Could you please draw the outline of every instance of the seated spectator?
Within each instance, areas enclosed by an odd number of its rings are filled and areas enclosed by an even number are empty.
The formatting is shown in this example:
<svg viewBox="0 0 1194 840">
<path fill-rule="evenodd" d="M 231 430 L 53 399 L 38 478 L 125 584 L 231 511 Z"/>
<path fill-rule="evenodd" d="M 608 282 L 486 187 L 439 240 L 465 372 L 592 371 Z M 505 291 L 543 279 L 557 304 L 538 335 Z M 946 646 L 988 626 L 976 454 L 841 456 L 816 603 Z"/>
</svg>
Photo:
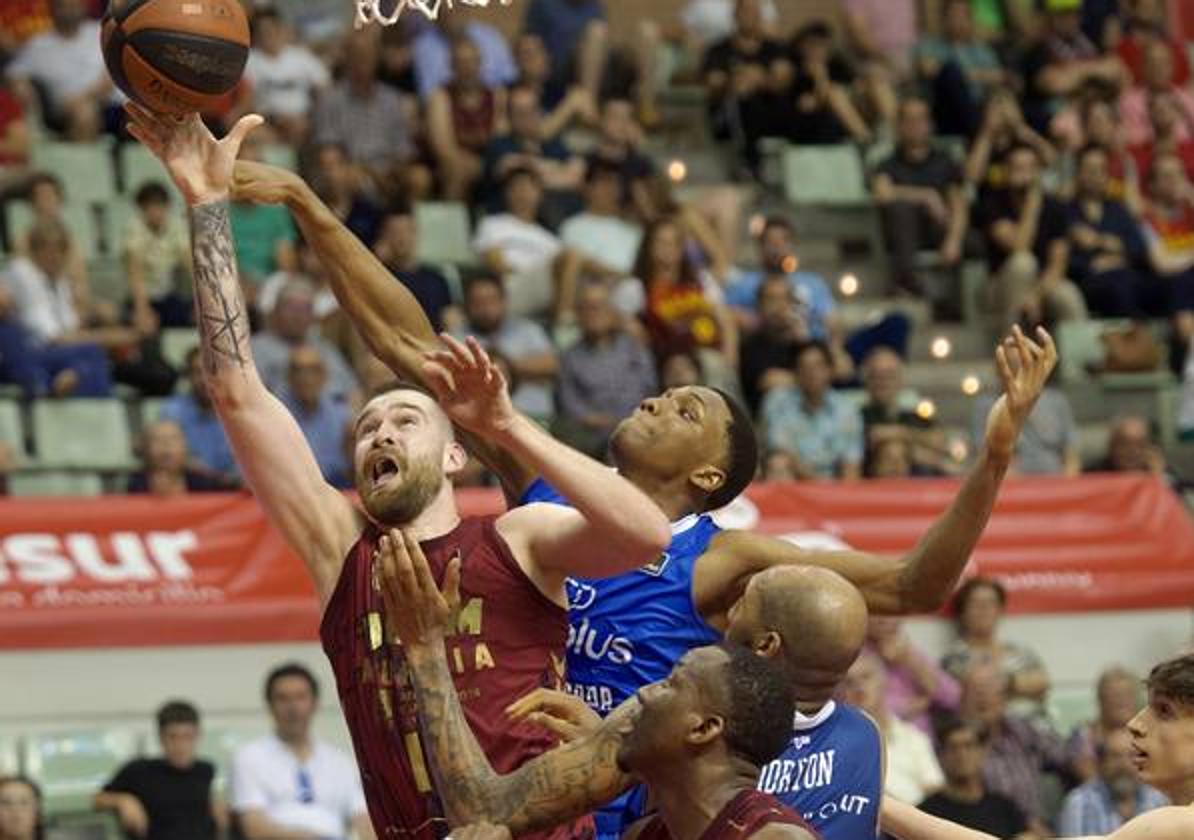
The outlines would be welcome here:
<svg viewBox="0 0 1194 840">
<path fill-rule="evenodd" d="M 564 247 L 557 236 L 538 222 L 544 193 L 537 171 L 530 167 L 509 170 L 505 179 L 505 203 L 507 212 L 484 217 L 478 226 L 473 244 L 474 249 L 488 269 L 503 279 L 509 311 L 518 317 L 538 317 L 550 312 L 556 321 L 572 311 L 577 281 L 584 262 L 577 252 Z"/>
<path fill-rule="evenodd" d="M 1150 184 L 1154 162 L 1163 155 L 1174 155 L 1180 160 L 1189 179 L 1194 180 L 1194 135 L 1182 132 L 1186 127 L 1186 118 L 1175 96 L 1167 93 L 1154 96 L 1148 102 L 1148 112 L 1151 125 L 1151 135 L 1148 141 L 1129 147 L 1128 152 L 1132 156 L 1136 171 L 1146 184 Z"/>
<path fill-rule="evenodd" d="M 190 291 L 192 266 L 189 234 L 180 216 L 171 212 L 170 194 L 160 182 L 146 182 L 134 195 L 138 213 L 131 218 L 123 233 L 123 255 L 131 301 L 133 322 L 152 328 L 155 323 L 165 327 L 185 327 L 193 324 L 193 300 Z"/>
<path fill-rule="evenodd" d="M 1037 835 L 1028 834 L 1028 822 L 1022 810 L 1008 797 L 992 790 L 984 778 L 984 769 L 987 763 L 987 740 L 983 728 L 977 724 L 955 718 L 945 722 L 937 731 L 939 764 L 944 772 L 945 783 L 942 789 L 919 804 L 920 810 L 965 827 L 986 833 L 1002 840 L 1029 840 Z"/>
<path fill-rule="evenodd" d="M 164 404 L 159 414 L 159 420 L 172 422 L 182 429 L 191 458 L 191 469 L 203 473 L 221 483 L 234 486 L 240 483 L 239 469 L 221 423 L 213 408 L 206 382 L 200 348 L 195 346 L 186 355 L 186 367 L 189 391 L 175 395 Z"/>
<path fill-rule="evenodd" d="M 577 85 L 569 86 L 558 80 L 554 73 L 549 54 L 541 37 L 535 33 L 523 31 L 516 39 L 514 45 L 514 54 L 518 72 L 516 85 L 533 90 L 538 96 L 545 113 L 543 120 L 543 134 L 553 138 L 577 123 L 596 124 L 599 119 L 597 102 L 591 98 L 585 89 Z"/>
<path fill-rule="evenodd" d="M 810 338 L 806 316 L 807 304 L 799 299 L 787 278 L 773 274 L 766 277 L 758 287 L 756 308 L 758 317 L 757 327 L 743 337 L 739 353 L 740 379 L 747 404 L 753 414 L 757 414 L 766 395 L 778 388 L 793 386 L 796 380 L 793 371 L 796 353 Z"/>
<path fill-rule="evenodd" d="M 584 211 L 571 217 L 560 228 L 560 239 L 563 245 L 581 255 L 588 263 L 589 271 L 603 278 L 621 280 L 633 272 L 634 264 L 644 233 L 640 225 L 626 219 L 622 210 L 622 171 L 616 164 L 600 157 L 589 159 L 586 176 Z"/>
<path fill-rule="evenodd" d="M 297 233 L 290 213 L 283 205 L 235 201 L 230 204 L 229 214 L 242 287 L 249 305 L 253 306 L 260 287 L 269 276 L 278 271 L 294 271 L 297 266 L 295 247 Z M 260 161 L 261 145 L 259 136 L 250 135 L 241 148 L 240 159 Z"/>
<path fill-rule="evenodd" d="M 320 97 L 312 116 L 313 133 L 312 142 L 318 146 L 334 144 L 344 149 L 352 163 L 365 171 L 383 194 L 404 185 L 416 194 L 425 194 L 427 185 L 416 183 L 419 179 L 426 180 L 425 173 L 407 166 L 406 185 L 395 184 L 397 168 L 411 162 L 414 156 L 416 131 L 415 116 L 404 104 L 398 93 L 377 81 L 379 55 L 375 32 L 364 29 L 348 37 L 344 49 L 344 77 Z"/>
<path fill-rule="evenodd" d="M 1016 474 L 1037 475 L 1078 476 L 1082 470 L 1077 426 L 1072 407 L 1065 391 L 1050 383 L 1045 388 L 1029 416 L 1017 443 L 1012 469 Z M 986 414 L 995 402 L 996 396 L 987 392 L 975 400 L 971 431 L 973 443 L 983 441 Z"/>
<path fill-rule="evenodd" d="M 699 271 L 684 247 L 682 228 L 677 220 L 665 217 L 652 224 L 646 231 L 635 262 L 635 276 L 620 283 L 615 292 L 615 304 L 624 315 L 640 320 L 656 357 L 662 359 L 676 352 L 690 352 L 704 349 L 719 352 L 725 366 L 736 371 L 738 347 L 736 327 L 727 307 L 723 305 L 720 287 L 709 273 Z"/>
<path fill-rule="evenodd" d="M 1167 463 L 1163 449 L 1156 443 L 1152 425 L 1144 416 L 1128 415 L 1112 419 L 1106 455 L 1090 467 L 1091 472 L 1141 473 L 1155 475 L 1164 479 L 1175 491 L 1183 492 L 1189 484 Z"/>
<path fill-rule="evenodd" d="M 873 651 L 864 648 L 847 673 L 840 690 L 841 698 L 847 703 L 858 708 L 873 719 L 882 734 L 885 748 L 884 794 L 905 802 L 918 803 L 939 788 L 944 780 L 929 737 L 891 712 L 886 695 L 886 681 L 883 663 Z"/>
<path fill-rule="evenodd" d="M 47 128 L 73 141 L 91 141 L 103 131 L 113 105 L 114 87 L 104 64 L 102 53 L 95 47 L 101 38 L 99 21 L 88 20 L 82 0 L 50 0 L 53 29 L 32 37 L 17 50 L 4 72 L 16 85 L 15 90 L 26 111 L 40 114 Z"/>
<path fill-rule="evenodd" d="M 845 0 L 842 5 L 844 30 L 851 50 L 863 61 L 881 68 L 892 78 L 899 79 L 907 75 L 909 56 L 919 34 L 917 4 L 912 0 Z"/>
<path fill-rule="evenodd" d="M 788 125 L 784 134 L 792 143 L 829 145 L 852 141 L 864 144 L 871 142 L 872 132 L 851 100 L 849 89 L 854 80 L 854 73 L 843 57 L 832 52 L 832 31 L 827 22 L 818 20 L 804 26 L 792 37 L 792 80 L 786 92 L 789 102 L 785 109 Z"/>
<path fill-rule="evenodd" d="M 125 764 L 92 800 L 95 810 L 114 812 L 127 835 L 155 840 L 214 840 L 227 823 L 227 815 L 223 803 L 213 789 L 215 768 L 210 762 L 198 759 L 196 751 L 200 734 L 199 712 L 189 703 L 174 700 L 161 707 L 156 714 L 159 743 L 162 749 L 162 758 L 139 758 Z"/>
<path fill-rule="evenodd" d="M 531 169 L 537 172 L 542 186 L 551 193 L 563 193 L 562 197 L 550 196 L 566 204 L 571 202 L 569 195 L 579 189 L 584 173 L 584 164 L 582 159 L 573 155 L 559 139 L 544 132 L 543 113 L 536 94 L 532 89 L 517 86 L 510 89 L 508 97 L 509 119 L 509 134 L 494 138 L 485 151 L 484 177 L 481 189 L 487 205 L 492 211 L 498 209 L 498 192 L 510 172 L 516 169 Z"/>
<path fill-rule="evenodd" d="M 147 426 L 142 432 L 138 448 L 143 465 L 143 469 L 129 477 L 127 488 L 128 494 L 149 494 L 160 498 L 175 497 L 198 492 L 215 492 L 232 489 L 235 485 L 205 470 L 193 468 L 188 451 L 186 437 L 181 427 L 173 420 L 160 420 Z"/>
<path fill-rule="evenodd" d="M 1165 299 L 1158 284 L 1149 281 L 1140 271 L 1147 257 L 1147 247 L 1137 222 L 1125 205 L 1108 197 L 1110 172 L 1108 153 L 1098 146 L 1088 146 L 1079 153 L 1074 197 L 1066 207 L 1070 242 L 1069 275 L 1080 287 L 1091 312 L 1104 317 L 1141 317 L 1150 313 L 1165 314 Z"/>
<path fill-rule="evenodd" d="M 954 595 L 953 608 L 958 636 L 942 659 L 943 669 L 962 682 L 972 670 L 988 666 L 998 668 L 1006 693 L 1000 693 L 1001 713 L 1005 706 L 1010 715 L 1036 722 L 1045 722 L 1047 713 L 1044 705 L 1050 686 L 1050 679 L 1039 656 L 1028 647 L 998 638 L 999 624 L 1006 606 L 1007 596 L 1004 586 L 994 579 L 975 577 L 966 581 Z"/>
<path fill-rule="evenodd" d="M 419 97 L 426 101 L 437 91 L 454 80 L 453 44 L 462 40 L 470 42 L 475 46 L 479 62 L 479 75 L 484 87 L 491 89 L 501 88 L 514 83 L 517 73 L 509 45 L 503 34 L 493 26 L 465 15 L 442 14 L 433 24 L 424 24 L 414 39 L 413 48 L 413 63 Z"/>
<path fill-rule="evenodd" d="M 1021 69 L 1025 82 L 1024 110 L 1029 123 L 1038 131 L 1049 134 L 1051 121 L 1063 108 L 1068 97 L 1074 94 L 1091 80 L 1117 86 L 1124 79 L 1125 69 L 1117 57 L 1103 55 L 1081 30 L 1081 0 L 1044 0 L 1045 30 L 1043 37 L 1025 55 Z"/>
<path fill-rule="evenodd" d="M 0 76 L 0 197 L 19 184 L 26 177 L 31 143 L 31 134 L 25 110 L 13 91 L 13 85 Z"/>
<path fill-rule="evenodd" d="M 326 325 L 327 321 L 339 312 L 339 304 L 327 281 L 325 268 L 312 247 L 300 237 L 296 242 L 296 266 L 291 270 L 280 270 L 269 276 L 257 292 L 255 307 L 259 315 L 266 319 L 271 317 L 281 292 L 291 282 L 296 280 L 307 284 L 314 290 L 314 314 L 321 327 Z"/>
<path fill-rule="evenodd" d="M 265 116 L 286 143 L 298 147 L 304 143 L 310 131 L 309 116 L 318 96 L 330 83 L 331 77 L 325 64 L 303 44 L 291 42 L 286 24 L 275 6 L 258 7 L 253 15 L 253 32 L 252 47 L 245 69 L 245 77 L 251 85 L 255 111 Z"/>
<path fill-rule="evenodd" d="M 892 262 L 892 281 L 896 288 L 918 295 L 922 293 L 922 284 L 916 272 L 916 257 L 921 249 L 936 249 L 943 264 L 949 268 L 961 261 L 964 236 L 967 228 L 968 207 L 961 185 L 961 171 L 949 155 L 933 147 L 933 126 L 928 106 L 923 99 L 909 98 L 901 102 L 898 113 L 896 149 L 892 156 L 880 164 L 872 180 L 873 196 L 879 205 L 887 246 Z"/>
<path fill-rule="evenodd" d="M 530 0 L 524 24 L 526 31 L 537 36 L 548 51 L 553 72 L 552 81 L 557 88 L 574 84 L 582 90 L 593 103 L 601 101 L 610 67 L 611 55 L 604 0 Z"/>
<path fill-rule="evenodd" d="M 1177 82 L 1175 78 L 1173 55 L 1169 45 L 1160 41 L 1153 41 L 1145 48 L 1142 80 L 1123 94 L 1119 102 L 1119 110 L 1125 133 L 1125 140 L 1130 146 L 1148 143 L 1153 135 L 1149 113 L 1149 102 L 1159 96 L 1167 96 L 1176 104 L 1182 117 L 1175 125 L 1176 138 L 1182 141 L 1191 139 L 1194 122 L 1194 93 L 1185 85 Z"/>
<path fill-rule="evenodd" d="M 457 201 L 467 200 L 483 173 L 483 154 L 490 141 L 505 127 L 501 122 L 508 111 L 505 88 L 488 88 L 481 77 L 481 56 L 474 42 L 466 38 L 452 42 L 453 79 L 431 93 L 427 102 L 427 123 L 428 141 L 438 165 L 437 169 L 445 199 Z"/>
<path fill-rule="evenodd" d="M 885 680 L 885 704 L 892 714 L 915 727 L 928 737 L 932 737 L 931 714 L 952 713 L 957 712 L 961 691 L 958 682 L 913 643 L 903 629 L 903 621 L 895 617 L 872 615 L 868 623 L 867 648 L 878 656 L 884 668 Z"/>
<path fill-rule="evenodd" d="M 912 470 L 911 447 L 906 440 L 897 438 L 879 440 L 874 443 L 868 443 L 864 458 L 863 476 L 867 478 L 880 479 L 905 479 L 914 477 Z"/>
<path fill-rule="evenodd" d="M 1169 805 L 1169 800 L 1156 789 L 1142 783 L 1134 771 L 1132 737 L 1125 727 L 1108 734 L 1096 751 L 1098 763 L 1098 776 L 1069 792 L 1064 801 L 1058 821 L 1058 837 L 1083 837 L 1111 835 L 1125 822 L 1142 813 Z"/>
<path fill-rule="evenodd" d="M 992 281 L 1003 328 L 1015 323 L 1052 325 L 1062 320 L 1081 320 L 1087 317 L 1085 300 L 1075 285 L 1066 278 L 1069 255 L 1067 211 L 1064 205 L 1045 192 L 1041 185 L 1041 162 L 1035 147 L 1025 144 L 1012 147 L 1006 156 L 1007 187 L 987 191 L 976 216 L 985 236 Z"/>
<path fill-rule="evenodd" d="M 1004 83 L 1008 76 L 993 48 L 976 33 L 971 0 L 946 0 L 941 7 L 942 20 L 941 35 L 924 35 L 916 45 L 913 55 L 916 73 L 930 87 L 934 121 L 943 134 L 973 137 L 979 128 L 984 106 L 993 88 Z"/>
<path fill-rule="evenodd" d="M 978 133 L 971 142 L 964 166 L 966 183 L 977 188 L 980 201 L 991 190 L 1005 189 L 1008 185 L 1007 156 L 1013 148 L 1025 144 L 1035 150 L 1042 167 L 1052 166 L 1057 158 L 1057 152 L 1053 145 L 1026 123 L 1014 94 L 1006 87 L 993 90 L 988 99 Z"/>
<path fill-rule="evenodd" d="M 52 223 L 62 228 L 68 239 L 68 251 L 66 271 L 72 282 L 80 285 L 87 282 L 87 267 L 83 248 L 67 224 L 64 215 L 66 196 L 64 186 L 58 177 L 50 173 L 38 172 L 33 175 L 25 185 L 26 192 L 33 218 L 29 229 L 22 235 L 15 237 L 13 244 L 15 254 L 29 255 L 29 232 L 40 222 Z"/>
<path fill-rule="evenodd" d="M 1049 837 L 1041 794 L 1041 775 L 1046 771 L 1066 775 L 1070 769 L 1064 745 L 1054 733 L 1023 718 L 1007 714 L 1007 678 L 998 665 L 991 663 L 973 666 L 961 679 L 962 695 L 959 713 L 961 718 L 971 724 L 982 728 L 986 735 L 986 754 L 983 772 L 988 788 L 1011 799 L 1027 819 L 1030 829 L 1042 837 Z"/>
<path fill-rule="evenodd" d="M 417 260 L 418 231 L 413 210 L 409 205 L 397 205 L 383 219 L 378 240 L 374 245 L 374 252 L 378 258 L 416 298 L 436 331 L 453 330 L 459 327 L 462 316 L 453 302 L 450 288 L 447 280 L 440 271 Z"/>
<path fill-rule="evenodd" d="M 787 51 L 781 43 L 770 38 L 764 26 L 760 0 L 736 0 L 735 30 L 729 37 L 710 46 L 702 61 L 701 76 L 706 91 L 713 133 L 718 139 L 734 141 L 747 163 L 753 170 L 759 163 L 758 141 L 763 137 L 784 135 L 785 97 L 793 76 L 793 68 Z"/>
<path fill-rule="evenodd" d="M 621 180 L 620 202 L 623 210 L 633 212 L 640 222 L 648 222 L 655 219 L 661 211 L 659 203 L 651 193 L 656 176 L 656 164 L 642 149 L 645 139 L 643 128 L 635 118 L 632 104 L 626 98 L 610 97 L 601 104 L 597 140 L 587 159 L 590 166 L 599 161 L 617 167 Z"/>
<path fill-rule="evenodd" d="M 646 398 L 658 392 L 655 361 L 639 340 L 620 328 L 618 314 L 611 303 L 609 290 L 604 284 L 588 283 L 580 290 L 576 310 L 581 339 L 561 355 L 558 398 L 559 410 L 553 430 L 556 436 L 595 458 L 604 459 L 610 435 L 620 420 L 629 415 Z"/>
<path fill-rule="evenodd" d="M 1153 44 L 1163 44 L 1169 54 L 1174 84 L 1185 85 L 1190 81 L 1190 66 L 1184 45 L 1171 33 L 1167 24 L 1165 3 L 1161 0 L 1127 0 L 1121 4 L 1122 30 L 1115 45 L 1115 51 L 1128 69 L 1134 83 L 1139 84 L 1147 78 L 1148 51 Z"/>
<path fill-rule="evenodd" d="M 1109 177 L 1106 196 L 1121 202 L 1138 215 L 1142 206 L 1140 174 L 1137 169 L 1135 157 L 1130 153 L 1115 105 L 1115 90 L 1101 85 L 1093 85 L 1081 96 L 1078 111 L 1081 121 L 1078 138 L 1070 145 L 1079 151 L 1086 146 L 1097 146 L 1107 153 Z M 1066 160 L 1071 171 L 1076 170 L 1076 164 Z"/>
<path fill-rule="evenodd" d="M 248 840 L 298 836 L 344 840 L 351 832 L 363 840 L 376 840 L 367 812 L 359 773 L 351 757 L 313 735 L 310 728 L 319 702 L 319 684 L 307 668 L 294 662 L 274 669 L 266 679 L 265 696 L 275 731 L 244 746 L 236 754 L 230 776 L 230 807 L 236 816 L 241 834 Z"/>
<path fill-rule="evenodd" d="M 1174 341 L 1184 348 L 1194 336 L 1194 188 L 1188 180 L 1183 162 L 1174 155 L 1164 154 L 1155 160 L 1149 177 L 1150 189 L 1143 222 L 1143 233 L 1152 270 L 1160 279 L 1164 287 L 1157 293 L 1169 299 L 1164 304 L 1164 310 L 1173 316 Z"/>
<path fill-rule="evenodd" d="M 268 389 L 281 398 L 288 394 L 291 351 L 298 346 L 310 344 L 318 350 L 324 361 L 328 377 L 328 393 L 333 400 L 351 405 L 355 404 L 359 396 L 359 386 L 351 369 L 338 349 L 317 334 L 314 307 L 315 291 L 309 282 L 301 280 L 291 280 L 279 291 L 277 302 L 266 322 L 266 328 L 252 337 L 251 348 L 262 380 Z"/>
<path fill-rule="evenodd" d="M 1128 723 L 1135 715 L 1141 704 L 1141 681 L 1136 675 L 1124 668 L 1116 666 L 1101 672 L 1096 684 L 1097 717 L 1093 720 L 1077 725 L 1071 734 L 1067 746 L 1077 778 L 1084 782 L 1095 780 L 1099 770 L 1099 751 L 1111 735 L 1126 728 Z"/>
<path fill-rule="evenodd" d="M 364 243 L 372 243 L 376 239 L 383 212 L 373 198 L 367 179 L 361 170 L 351 164 L 344 148 L 336 144 L 325 144 L 316 150 L 316 163 L 311 179 L 312 188 L 343 224 Z"/>
<path fill-rule="evenodd" d="M 891 441 L 899 441 L 906 444 L 910 475 L 939 475 L 943 473 L 946 449 L 942 434 L 934 420 L 922 417 L 913 410 L 902 407 L 900 400 L 904 385 L 904 368 L 902 358 L 890 347 L 878 346 L 863 361 L 862 380 L 867 395 L 861 411 L 869 467 L 875 449 Z"/>
<path fill-rule="evenodd" d="M 8 840 L 45 840 L 45 832 L 41 790 L 35 782 L 23 776 L 0 776 L 0 836 Z"/>
<path fill-rule="evenodd" d="M 734 30 L 736 0 L 688 0 L 680 16 L 680 29 L 671 35 L 669 40 L 683 42 L 690 50 L 698 52 L 711 44 L 731 36 Z M 779 21 L 779 15 L 774 0 L 762 0 L 761 9 L 764 29 L 770 33 L 776 32 Z"/>
<path fill-rule="evenodd" d="M 825 343 L 812 341 L 802 346 L 795 355 L 796 387 L 780 387 L 769 392 L 763 400 L 760 414 L 768 452 L 765 471 L 767 479 L 811 480 L 836 478 L 855 479 L 860 478 L 864 443 L 861 417 L 857 408 L 849 399 L 831 389 L 832 356 Z"/>
<path fill-rule="evenodd" d="M 353 409 L 343 401 L 334 399 L 327 389 L 328 373 L 320 348 L 309 345 L 300 345 L 291 349 L 286 396 L 283 401 L 298 423 L 313 453 L 325 480 L 334 487 L 346 489 L 352 487 L 351 469 L 348 462 L 349 434 L 351 428 Z"/>
<path fill-rule="evenodd" d="M 549 420 L 554 414 L 553 386 L 559 369 L 558 359 L 550 338 L 538 323 L 510 314 L 503 285 L 498 278 L 488 275 L 478 275 L 466 281 L 464 294 L 465 326 L 458 337 L 469 335 L 475 336 L 487 351 L 504 359 L 513 375 L 509 381 L 513 403 L 518 409 L 539 420 Z"/>
</svg>

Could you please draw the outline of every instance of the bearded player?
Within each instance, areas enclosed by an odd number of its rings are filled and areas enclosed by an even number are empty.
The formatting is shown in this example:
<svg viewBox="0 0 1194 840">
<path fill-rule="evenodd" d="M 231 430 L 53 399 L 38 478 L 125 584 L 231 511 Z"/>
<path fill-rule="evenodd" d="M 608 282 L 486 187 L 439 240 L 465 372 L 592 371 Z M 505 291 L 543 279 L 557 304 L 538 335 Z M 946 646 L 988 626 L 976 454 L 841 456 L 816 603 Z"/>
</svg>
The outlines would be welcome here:
<svg viewBox="0 0 1194 840">
<path fill-rule="evenodd" d="M 557 682 L 567 633 L 564 576 L 615 574 L 651 561 L 671 537 L 665 517 L 642 492 L 601 465 L 561 445 L 512 408 L 502 376 L 476 344 L 448 343 L 420 361 L 421 373 L 439 401 L 413 388 L 397 388 L 371 400 L 356 418 L 353 434 L 354 481 L 367 517 L 324 480 L 297 423 L 261 382 L 251 356 L 247 314 L 240 292 L 228 215 L 229 189 L 237 148 L 261 117 L 244 117 L 224 140 L 216 142 L 196 115 L 178 119 L 162 117 L 130 104 L 130 132 L 160 158 L 188 202 L 202 355 L 208 388 L 242 470 L 271 521 L 308 566 L 323 612 L 320 636 L 335 673 L 377 835 L 434 839 L 443 823 L 417 735 L 414 702 L 398 637 L 383 617 L 375 555 L 386 543 L 385 529 L 408 528 L 439 573 L 450 565 L 461 574 L 464 602 L 451 638 L 452 667 L 477 735 L 493 762 L 511 770 L 552 745 L 550 737 L 530 726 L 507 726 L 500 710 L 525 692 Z M 452 422 L 550 475 L 577 502 L 575 511 L 543 504 L 515 510 L 496 518 L 460 518 L 449 479 L 466 464 L 466 453 L 453 437 Z M 587 836 L 592 827 L 581 820 L 555 832 L 560 838 Z"/>
<path fill-rule="evenodd" d="M 598 581 L 581 577 L 569 582 L 568 684 L 599 714 L 607 714 L 643 685 L 663 679 L 686 650 L 718 641 L 728 624 L 727 612 L 753 574 L 778 565 L 809 564 L 834 569 L 860 588 L 871 610 L 881 614 L 926 612 L 940 608 L 949 596 L 987 522 L 1025 422 L 1057 361 L 1052 337 L 1040 329 L 1034 342 L 1017 328 L 995 351 L 1004 393 L 988 415 L 985 444 L 951 505 L 910 552 L 897 560 L 854 551 L 806 551 L 784 541 L 752 533 L 718 528 L 708 513 L 731 502 L 754 478 L 758 457 L 751 419 L 737 402 L 717 390 L 701 387 L 678 388 L 646 401 L 616 428 L 609 450 L 620 473 L 646 493 L 672 519 L 673 541 L 657 562 L 620 576 Z M 376 356 L 403 378 L 421 379 L 423 355 L 437 339 L 419 304 L 296 175 L 272 167 L 242 162 L 237 167 L 233 191 L 238 200 L 286 204 L 327 269 L 332 290 Z M 578 501 L 516 453 L 467 437 L 465 443 L 500 478 L 508 498 L 521 503 Z M 621 803 L 598 815 L 599 834 L 614 838 L 638 815 L 631 803 Z"/>
</svg>

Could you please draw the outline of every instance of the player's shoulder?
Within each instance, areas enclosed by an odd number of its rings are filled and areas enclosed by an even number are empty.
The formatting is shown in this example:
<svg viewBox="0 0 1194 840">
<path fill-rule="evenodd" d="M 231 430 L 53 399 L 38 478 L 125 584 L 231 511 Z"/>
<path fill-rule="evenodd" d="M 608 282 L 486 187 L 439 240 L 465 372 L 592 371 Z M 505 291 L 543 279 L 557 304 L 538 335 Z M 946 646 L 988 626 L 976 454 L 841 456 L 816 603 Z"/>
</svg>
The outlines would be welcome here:
<svg viewBox="0 0 1194 840">
<path fill-rule="evenodd" d="M 1144 813 L 1134 818 L 1110 835 L 1106 840 L 1188 840 L 1194 836 L 1194 806 L 1168 806 Z"/>
<path fill-rule="evenodd" d="M 817 836 L 802 825 L 787 823 L 774 822 L 763 825 L 751 835 L 752 840 L 817 840 Z"/>
</svg>

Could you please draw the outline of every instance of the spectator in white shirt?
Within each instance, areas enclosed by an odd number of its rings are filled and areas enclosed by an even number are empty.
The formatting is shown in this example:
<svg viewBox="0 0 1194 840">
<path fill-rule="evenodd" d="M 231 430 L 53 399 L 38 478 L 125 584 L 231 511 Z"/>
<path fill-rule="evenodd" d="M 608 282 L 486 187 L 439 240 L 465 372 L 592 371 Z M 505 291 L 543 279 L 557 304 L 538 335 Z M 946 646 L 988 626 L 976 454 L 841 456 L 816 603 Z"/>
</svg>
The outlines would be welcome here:
<svg viewBox="0 0 1194 840">
<path fill-rule="evenodd" d="M 41 113 L 44 122 L 51 130 L 63 133 L 71 141 L 93 140 L 104 127 L 104 109 L 112 104 L 114 89 L 99 48 L 100 24 L 87 19 L 82 0 L 51 0 L 50 7 L 54 28 L 32 38 L 17 52 L 6 72 L 25 108 L 34 113 Z"/>
<path fill-rule="evenodd" d="M 326 840 L 347 838 L 351 830 L 361 840 L 376 840 L 368 815 L 357 767 L 348 755 L 311 735 L 311 724 L 318 705 L 319 687 L 313 675 L 302 665 L 291 663 L 276 668 L 266 680 L 265 698 L 274 723 L 274 732 L 244 746 L 234 758 L 230 784 L 230 804 L 245 840 L 264 840 L 282 837 L 311 837 Z"/>
<path fill-rule="evenodd" d="M 309 131 L 309 115 L 318 92 L 330 83 L 330 75 L 326 66 L 305 46 L 290 43 L 285 22 L 276 8 L 267 5 L 256 12 L 253 19 L 254 38 L 245 73 L 252 87 L 256 110 L 268 118 L 288 143 L 298 146 L 303 143 Z"/>
<path fill-rule="evenodd" d="M 483 218 L 478 228 L 474 242 L 474 249 L 488 268 L 503 279 L 510 313 L 515 316 L 532 317 L 551 311 L 558 316 L 572 311 L 577 281 L 584 262 L 576 252 L 565 248 L 557 236 L 539 223 L 538 216 L 543 196 L 542 182 L 537 172 L 529 167 L 516 167 L 505 176 L 504 186 L 507 212 Z"/>
<path fill-rule="evenodd" d="M 560 228 L 560 237 L 564 245 L 575 250 L 589 260 L 597 274 L 614 279 L 624 279 L 632 274 L 635 260 L 643 237 L 643 230 L 641 226 L 626 219 L 622 214 L 622 170 L 618 164 L 596 157 L 589 161 L 586 177 L 585 197 L 586 203 L 584 211 L 568 219 Z"/>
</svg>

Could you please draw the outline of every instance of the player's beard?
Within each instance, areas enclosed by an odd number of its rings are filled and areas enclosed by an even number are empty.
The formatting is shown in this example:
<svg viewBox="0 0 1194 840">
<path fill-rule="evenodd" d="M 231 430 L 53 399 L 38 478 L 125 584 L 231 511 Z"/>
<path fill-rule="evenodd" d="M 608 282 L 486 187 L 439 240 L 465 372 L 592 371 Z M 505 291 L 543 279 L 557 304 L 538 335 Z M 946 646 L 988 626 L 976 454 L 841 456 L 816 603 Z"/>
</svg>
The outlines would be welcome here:
<svg viewBox="0 0 1194 840">
<path fill-rule="evenodd" d="M 402 479 L 398 488 L 361 493 L 365 509 L 374 520 L 384 526 L 397 527 L 409 524 L 426 509 L 440 491 L 445 480 L 439 456 L 426 456 L 410 460 L 402 459 L 398 465 Z"/>
</svg>

